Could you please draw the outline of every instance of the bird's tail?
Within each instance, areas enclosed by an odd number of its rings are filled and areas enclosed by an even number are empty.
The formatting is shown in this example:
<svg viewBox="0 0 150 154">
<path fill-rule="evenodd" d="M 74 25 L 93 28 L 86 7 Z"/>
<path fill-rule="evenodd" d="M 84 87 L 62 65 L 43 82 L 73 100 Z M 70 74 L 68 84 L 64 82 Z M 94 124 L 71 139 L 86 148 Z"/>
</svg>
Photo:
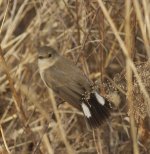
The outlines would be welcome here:
<svg viewBox="0 0 150 154">
<path fill-rule="evenodd" d="M 109 117 L 111 108 L 110 103 L 101 96 L 96 92 L 91 92 L 87 99 L 86 97 L 85 97 L 82 102 L 81 106 L 86 119 L 88 123 L 91 128 L 96 128 L 98 127 Z"/>
</svg>

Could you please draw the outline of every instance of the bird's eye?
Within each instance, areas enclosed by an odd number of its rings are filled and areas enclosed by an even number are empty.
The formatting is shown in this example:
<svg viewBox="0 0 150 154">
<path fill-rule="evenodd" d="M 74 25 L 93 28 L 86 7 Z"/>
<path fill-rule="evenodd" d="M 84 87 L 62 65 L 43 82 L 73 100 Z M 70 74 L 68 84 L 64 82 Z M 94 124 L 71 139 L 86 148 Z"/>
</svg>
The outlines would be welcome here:
<svg viewBox="0 0 150 154">
<path fill-rule="evenodd" d="M 39 59 L 43 59 L 43 57 L 42 56 L 38 56 Z"/>
<path fill-rule="evenodd" d="M 53 56 L 52 55 L 50 52 L 48 55 L 49 58 Z"/>
</svg>

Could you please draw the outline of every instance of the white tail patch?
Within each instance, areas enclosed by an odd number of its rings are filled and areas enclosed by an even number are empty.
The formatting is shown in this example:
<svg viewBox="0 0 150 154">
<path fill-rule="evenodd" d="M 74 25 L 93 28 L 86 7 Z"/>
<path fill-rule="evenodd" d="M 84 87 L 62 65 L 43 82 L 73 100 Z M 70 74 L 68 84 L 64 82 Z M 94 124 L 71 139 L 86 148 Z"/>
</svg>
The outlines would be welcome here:
<svg viewBox="0 0 150 154">
<path fill-rule="evenodd" d="M 91 113 L 88 107 L 85 103 L 82 103 L 81 105 L 84 113 L 87 118 L 90 118 L 91 117 Z"/>
<path fill-rule="evenodd" d="M 103 97 L 101 96 L 96 92 L 95 91 L 95 95 L 97 100 L 101 105 L 105 105 L 105 101 Z"/>
</svg>

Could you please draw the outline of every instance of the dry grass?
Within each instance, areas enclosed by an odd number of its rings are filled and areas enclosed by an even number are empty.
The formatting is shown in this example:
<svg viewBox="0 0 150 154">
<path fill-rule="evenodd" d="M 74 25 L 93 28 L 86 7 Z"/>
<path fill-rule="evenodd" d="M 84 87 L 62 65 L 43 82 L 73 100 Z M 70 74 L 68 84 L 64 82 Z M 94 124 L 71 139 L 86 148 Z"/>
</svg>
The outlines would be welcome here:
<svg viewBox="0 0 150 154">
<path fill-rule="evenodd" d="M 0 143 L 0 154 L 12 153 L 13 154 L 52 154 L 57 153 L 64 154 L 68 153 L 89 154 L 93 154 L 97 153 L 102 154 L 150 154 L 150 122 L 149 118 L 150 114 L 150 41 L 150 4 L 149 0 L 138 1 L 138 0 L 129 1 L 117 0 L 108 1 L 96 0 L 59 0 L 55 1 L 51 0 L 26 0 L 22 1 L 12 0 L 0 0 L 0 22 L 1 20 L 0 33 L 1 46 L 0 55 L 0 130 L 1 134 Z M 81 112 L 75 109 L 67 103 L 61 104 L 57 110 L 56 103 L 57 99 L 44 85 L 38 72 L 36 47 L 40 44 L 52 45 L 62 53 L 70 58 L 94 81 L 99 80 L 98 85 L 101 91 L 101 94 L 111 100 L 114 104 L 112 115 L 108 121 L 98 129 L 93 131 L 88 130 Z M 53 119 L 53 111 L 56 115 Z"/>
</svg>

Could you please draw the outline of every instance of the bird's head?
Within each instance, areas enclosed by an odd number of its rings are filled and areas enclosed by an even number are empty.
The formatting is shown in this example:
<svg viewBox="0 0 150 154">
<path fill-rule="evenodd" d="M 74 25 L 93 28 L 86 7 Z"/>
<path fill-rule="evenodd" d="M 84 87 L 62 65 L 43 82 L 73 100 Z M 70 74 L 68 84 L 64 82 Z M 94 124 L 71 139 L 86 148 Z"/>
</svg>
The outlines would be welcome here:
<svg viewBox="0 0 150 154">
<path fill-rule="evenodd" d="M 59 54 L 54 48 L 47 46 L 42 46 L 37 48 L 38 54 L 38 61 L 39 67 L 45 68 L 50 67 L 55 64 L 55 62 L 59 59 L 60 55 Z"/>
</svg>

